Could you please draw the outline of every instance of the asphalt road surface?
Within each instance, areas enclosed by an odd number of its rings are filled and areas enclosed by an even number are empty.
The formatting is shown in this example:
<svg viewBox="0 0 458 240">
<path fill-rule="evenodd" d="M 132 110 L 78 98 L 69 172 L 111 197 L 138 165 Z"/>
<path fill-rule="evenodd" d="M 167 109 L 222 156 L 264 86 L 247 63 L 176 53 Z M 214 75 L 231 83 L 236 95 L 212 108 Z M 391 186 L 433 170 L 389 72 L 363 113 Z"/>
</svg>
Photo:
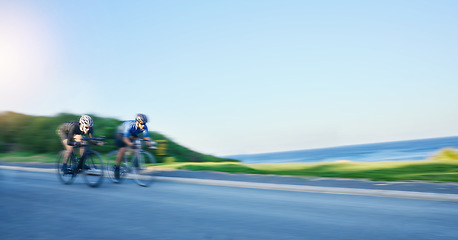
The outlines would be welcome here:
<svg viewBox="0 0 458 240">
<path fill-rule="evenodd" d="M 162 181 L 156 182 L 148 188 L 140 187 L 132 181 L 126 181 L 121 184 L 113 184 L 107 178 L 100 188 L 91 188 L 86 185 L 80 175 L 72 185 L 64 185 L 59 182 L 55 173 L 0 169 L 0 239 L 130 239 L 174 239 L 211 240 L 272 239 L 278 240 L 291 239 L 372 239 L 409 239 L 458 239 L 458 202 L 370 196 L 245 188 Z"/>
</svg>

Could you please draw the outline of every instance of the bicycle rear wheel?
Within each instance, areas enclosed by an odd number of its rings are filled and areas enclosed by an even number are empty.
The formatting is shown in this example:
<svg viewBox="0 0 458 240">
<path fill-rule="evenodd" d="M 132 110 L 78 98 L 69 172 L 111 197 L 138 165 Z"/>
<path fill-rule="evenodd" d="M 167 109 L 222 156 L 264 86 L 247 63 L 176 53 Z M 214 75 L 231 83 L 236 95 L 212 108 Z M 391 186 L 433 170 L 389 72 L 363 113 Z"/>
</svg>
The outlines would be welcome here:
<svg viewBox="0 0 458 240">
<path fill-rule="evenodd" d="M 105 166 L 101 157 L 97 152 L 93 151 L 90 151 L 85 154 L 85 157 L 83 167 L 83 175 L 86 183 L 91 187 L 97 187 L 103 182 L 104 176 L 104 170 Z"/>
<path fill-rule="evenodd" d="M 77 160 L 76 156 L 72 153 L 70 155 L 67 162 L 67 170 L 65 173 L 63 167 L 64 161 L 65 151 L 61 151 L 58 155 L 57 164 L 57 172 L 59 180 L 63 183 L 67 185 L 72 184 L 77 174 L 76 169 L 77 171 Z"/>
<path fill-rule="evenodd" d="M 117 156 L 119 151 L 112 151 L 107 155 L 106 164 L 106 172 L 108 177 L 115 183 L 121 183 L 128 175 L 128 167 L 125 161 L 125 157 L 124 155 L 124 159 L 121 163 L 120 168 L 120 177 L 119 181 L 115 179 L 114 172 L 114 168 L 115 170 Z"/>
<path fill-rule="evenodd" d="M 145 187 L 149 186 L 155 179 L 155 173 L 157 172 L 155 168 L 156 163 L 155 159 L 153 155 L 147 152 L 142 152 L 138 153 L 140 154 L 135 155 L 132 161 L 134 177 L 135 180 L 138 185 Z"/>
</svg>

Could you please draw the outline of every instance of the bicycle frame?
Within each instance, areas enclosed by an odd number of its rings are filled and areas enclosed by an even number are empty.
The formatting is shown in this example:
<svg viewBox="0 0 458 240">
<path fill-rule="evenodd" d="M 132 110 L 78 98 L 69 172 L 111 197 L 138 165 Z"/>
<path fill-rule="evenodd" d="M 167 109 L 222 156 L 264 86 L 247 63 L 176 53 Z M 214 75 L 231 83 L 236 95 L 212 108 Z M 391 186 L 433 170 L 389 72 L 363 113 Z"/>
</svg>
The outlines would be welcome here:
<svg viewBox="0 0 458 240">
<path fill-rule="evenodd" d="M 149 164 L 155 164 L 154 157 L 148 152 L 142 150 L 141 145 L 141 141 L 149 141 L 142 139 L 135 139 L 134 142 L 135 148 L 128 148 L 124 155 L 120 165 L 120 179 L 114 179 L 114 168 L 118 153 L 118 151 L 113 151 L 108 154 L 107 161 L 107 171 L 108 175 L 114 183 L 119 183 L 125 178 L 131 178 L 135 180 L 138 185 L 146 187 L 153 181 L 153 170 L 146 165 L 146 161 Z"/>
<path fill-rule="evenodd" d="M 100 154 L 90 148 L 90 140 L 102 140 L 102 138 L 84 138 L 82 139 L 85 143 L 80 146 L 84 148 L 82 156 L 78 158 L 74 152 L 71 152 L 68 157 L 67 162 L 70 166 L 64 172 L 63 167 L 64 157 L 65 155 L 62 151 L 59 157 L 57 163 L 57 167 L 59 179 L 65 184 L 71 184 L 79 173 L 83 173 L 84 178 L 87 184 L 92 187 L 96 187 L 100 185 L 103 181 L 104 175 L 104 164 Z"/>
</svg>

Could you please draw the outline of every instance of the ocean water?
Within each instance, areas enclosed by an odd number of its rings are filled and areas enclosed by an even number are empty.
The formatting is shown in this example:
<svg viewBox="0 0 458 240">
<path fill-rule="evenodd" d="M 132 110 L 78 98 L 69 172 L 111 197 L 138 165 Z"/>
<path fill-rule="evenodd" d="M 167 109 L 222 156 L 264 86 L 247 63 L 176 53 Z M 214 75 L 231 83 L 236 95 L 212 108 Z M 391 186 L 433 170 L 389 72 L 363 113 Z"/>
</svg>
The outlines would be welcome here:
<svg viewBox="0 0 458 240">
<path fill-rule="evenodd" d="M 448 147 L 458 149 L 458 136 L 454 137 L 449 137 L 389 142 L 355 145 L 315 149 L 268 153 L 225 156 L 246 163 L 278 163 L 301 162 L 331 162 L 343 160 L 358 162 L 392 161 L 411 160 L 425 160 L 431 157 L 441 149 Z"/>
</svg>

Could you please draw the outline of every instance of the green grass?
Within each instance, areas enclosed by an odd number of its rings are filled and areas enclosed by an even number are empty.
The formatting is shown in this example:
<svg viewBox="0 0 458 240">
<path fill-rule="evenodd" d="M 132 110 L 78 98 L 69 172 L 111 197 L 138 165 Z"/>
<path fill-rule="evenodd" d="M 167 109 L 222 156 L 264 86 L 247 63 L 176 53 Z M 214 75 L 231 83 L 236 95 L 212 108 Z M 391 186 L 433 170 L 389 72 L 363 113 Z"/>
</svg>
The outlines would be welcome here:
<svg viewBox="0 0 458 240">
<path fill-rule="evenodd" d="M 19 152 L 19 153 L 0 154 L 0 162 L 34 162 L 51 163 L 55 163 L 57 158 L 57 153 L 55 154 L 50 154 L 48 153 L 44 154 L 40 154 L 23 152 Z"/>
<path fill-rule="evenodd" d="M 366 179 L 376 181 L 409 181 L 413 180 L 428 181 L 435 181 L 458 182 L 458 161 L 448 160 L 426 160 L 424 161 L 407 161 L 385 162 L 371 162 L 367 163 L 345 162 L 321 163 L 293 163 L 271 164 L 252 164 L 230 163 L 186 163 L 166 164 L 160 166 L 174 169 L 213 171 L 233 173 L 266 174 L 311 177 L 322 177 L 345 178 Z"/>
<path fill-rule="evenodd" d="M 369 162 L 365 163 L 353 162 L 308 163 L 257 164 L 247 164 L 230 162 L 214 163 L 180 163 L 158 164 L 163 168 L 199 171 L 213 171 L 233 173 L 266 174 L 308 177 L 322 177 L 345 178 L 366 179 L 376 181 L 410 181 L 414 180 L 425 181 L 458 182 L 458 160 L 425 160 L 423 161 L 404 161 L 382 162 Z M 54 163 L 58 155 L 49 154 L 15 153 L 13 154 L 0 154 L 0 162 L 35 162 Z"/>
</svg>

